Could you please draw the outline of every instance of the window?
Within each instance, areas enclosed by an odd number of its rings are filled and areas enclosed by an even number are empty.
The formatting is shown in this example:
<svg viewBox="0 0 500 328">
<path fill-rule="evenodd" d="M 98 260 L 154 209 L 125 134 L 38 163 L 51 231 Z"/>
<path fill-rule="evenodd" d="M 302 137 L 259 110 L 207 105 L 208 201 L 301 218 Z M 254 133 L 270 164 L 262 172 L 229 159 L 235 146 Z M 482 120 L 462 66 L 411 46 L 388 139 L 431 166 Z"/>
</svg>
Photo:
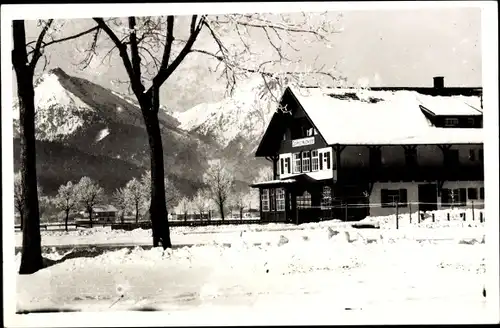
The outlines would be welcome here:
<svg viewBox="0 0 500 328">
<path fill-rule="evenodd" d="M 379 148 L 370 148 L 369 152 L 370 166 L 377 167 L 379 167 L 380 166 L 382 162 L 381 149 Z"/>
<path fill-rule="evenodd" d="M 459 122 L 457 118 L 445 118 L 445 119 L 444 123 L 446 127 L 452 127 L 458 125 Z"/>
<path fill-rule="evenodd" d="M 280 173 L 283 174 L 284 174 L 284 160 L 282 157 L 280 160 Z"/>
<path fill-rule="evenodd" d="M 330 156 L 330 152 L 325 152 L 323 155 L 323 165 L 322 169 L 330 169 L 331 167 Z"/>
<path fill-rule="evenodd" d="M 331 195 L 331 187 L 327 186 L 324 186 L 323 189 L 321 203 L 321 209 L 330 209 L 331 207 L 331 203 L 332 200 Z"/>
<path fill-rule="evenodd" d="M 285 211 L 285 190 L 282 188 L 280 188 L 276 190 L 276 203 L 277 201 L 276 210 L 279 211 Z"/>
<path fill-rule="evenodd" d="M 275 211 L 276 209 L 276 190 L 274 189 L 270 189 L 269 192 L 269 199 L 270 211 Z"/>
<path fill-rule="evenodd" d="M 470 149 L 469 151 L 469 155 L 468 157 L 470 161 L 475 161 L 476 159 L 475 157 L 475 153 L 474 149 Z"/>
<path fill-rule="evenodd" d="M 408 148 L 410 149 L 405 149 L 405 160 L 407 165 L 412 167 L 417 166 L 417 152 L 416 148 Z"/>
<path fill-rule="evenodd" d="M 465 206 L 466 204 L 466 188 L 460 188 L 458 189 L 442 189 L 441 194 L 441 206 L 444 207 L 461 206 Z"/>
<path fill-rule="evenodd" d="M 479 198 L 482 200 L 486 199 L 485 198 L 484 193 L 484 187 L 481 187 L 480 190 L 480 194 Z"/>
<path fill-rule="evenodd" d="M 311 206 L 311 196 L 309 192 L 305 191 L 302 196 L 297 196 L 296 200 L 297 202 L 297 208 L 310 208 Z"/>
<path fill-rule="evenodd" d="M 302 154 L 302 171 L 305 172 L 309 172 L 310 170 L 310 161 L 311 163 L 310 151 L 304 151 Z"/>
<path fill-rule="evenodd" d="M 396 207 L 396 203 L 398 203 L 398 207 L 406 207 L 407 205 L 407 190 L 405 189 L 396 189 L 392 190 L 386 189 L 382 189 L 381 192 L 381 207 L 386 208 Z"/>
<path fill-rule="evenodd" d="M 288 157 L 286 158 L 285 159 L 285 170 L 287 174 L 289 174 L 291 170 L 290 169 L 290 158 Z"/>
<path fill-rule="evenodd" d="M 267 212 L 269 211 L 269 190 L 267 189 L 263 189 L 262 192 L 261 197 L 262 207 L 262 211 Z"/>
<path fill-rule="evenodd" d="M 301 154 L 299 153 L 295 153 L 293 154 L 294 158 L 294 168 L 293 172 L 296 173 L 300 173 L 301 171 Z"/>
<path fill-rule="evenodd" d="M 467 192 L 468 196 L 468 199 L 473 200 L 477 200 L 478 198 L 477 189 L 475 188 L 468 188 Z"/>
<path fill-rule="evenodd" d="M 318 171 L 319 169 L 319 155 L 317 150 L 313 150 L 311 153 L 312 172 L 313 171 Z"/>
<path fill-rule="evenodd" d="M 310 127 L 312 128 L 308 128 L 306 131 L 306 135 L 307 137 L 315 135 L 314 134 L 314 128 Z"/>
</svg>

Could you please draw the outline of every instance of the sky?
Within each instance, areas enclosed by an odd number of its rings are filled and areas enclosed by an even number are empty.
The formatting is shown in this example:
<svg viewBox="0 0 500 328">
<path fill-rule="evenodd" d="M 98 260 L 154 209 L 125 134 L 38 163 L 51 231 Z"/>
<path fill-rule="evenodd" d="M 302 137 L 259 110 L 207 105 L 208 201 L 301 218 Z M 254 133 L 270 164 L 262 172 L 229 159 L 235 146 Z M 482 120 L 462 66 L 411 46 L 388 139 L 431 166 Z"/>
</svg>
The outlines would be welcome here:
<svg viewBox="0 0 500 328">
<path fill-rule="evenodd" d="M 420 9 L 418 10 L 383 10 L 331 12 L 332 20 L 340 17 L 335 26 L 340 32 L 330 36 L 330 43 L 328 47 L 321 42 L 311 44 L 299 43 L 300 56 L 306 66 L 316 60 L 318 64 L 335 65 L 337 71 L 352 83 L 360 83 L 372 86 L 432 86 L 432 76 L 444 76 L 446 86 L 465 86 L 474 87 L 481 86 L 481 9 L 471 8 Z M 183 111 L 203 102 L 215 102 L 224 97 L 225 81 L 218 79 L 220 73 L 212 73 L 206 68 L 214 63 L 205 56 L 193 56 L 187 58 L 172 77 L 162 88 L 162 103 L 174 111 Z M 90 40 L 84 38 L 75 42 L 61 43 L 47 50 L 51 60 L 47 68 L 60 67 L 69 74 L 85 78 L 109 88 L 123 92 L 127 91 L 125 86 L 111 81 L 115 79 L 123 80 L 127 77 L 118 55 L 108 64 L 94 61 L 91 66 L 83 70 L 77 66 L 78 59 L 83 58 L 80 51 Z M 65 25 L 65 33 L 78 32 L 94 25 L 92 20 L 73 20 Z M 28 24 L 27 29 L 28 36 L 35 37 L 37 30 L 35 24 Z M 198 47 L 211 41 L 203 34 L 194 45 Z M 270 46 L 257 37 L 256 45 Z M 104 45 L 99 51 L 100 58 L 107 51 Z"/>
</svg>

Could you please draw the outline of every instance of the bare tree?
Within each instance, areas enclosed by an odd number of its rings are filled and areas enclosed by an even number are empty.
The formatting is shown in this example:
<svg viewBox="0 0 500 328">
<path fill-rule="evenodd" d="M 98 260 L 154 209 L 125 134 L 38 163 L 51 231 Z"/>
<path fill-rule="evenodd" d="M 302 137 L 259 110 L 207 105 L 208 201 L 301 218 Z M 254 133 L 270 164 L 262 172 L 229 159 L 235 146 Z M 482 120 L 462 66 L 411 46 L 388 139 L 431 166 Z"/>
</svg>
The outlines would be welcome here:
<svg viewBox="0 0 500 328">
<path fill-rule="evenodd" d="M 245 198 L 247 193 L 243 191 L 239 191 L 231 194 L 231 202 L 234 207 L 238 210 L 240 220 L 244 219 L 243 218 L 243 210 L 244 210 L 246 206 L 245 204 L 246 198 Z"/>
<path fill-rule="evenodd" d="M 212 199 L 216 204 L 219 210 L 220 215 L 222 220 L 226 219 L 225 218 L 224 211 L 227 204 L 227 201 L 234 184 L 233 178 L 231 174 L 219 161 L 217 161 L 210 163 L 210 166 L 204 176 L 203 179 L 205 183 L 208 187 Z"/>
<path fill-rule="evenodd" d="M 40 19 L 38 23 L 41 30 L 36 40 L 28 43 L 26 41 L 25 24 L 24 20 L 13 20 L 13 39 L 12 62 L 16 75 L 17 93 L 19 104 L 20 122 L 21 156 L 21 175 L 23 194 L 22 202 L 23 232 L 22 255 L 19 274 L 31 274 L 43 268 L 41 249 L 40 220 L 39 203 L 37 187 L 35 132 L 35 116 L 34 87 L 33 83 L 36 67 L 41 57 L 45 58 L 44 51 L 50 45 L 74 39 L 97 30 L 97 27 L 71 36 L 57 39 L 53 37 L 52 29 L 54 20 L 50 19 L 46 21 Z"/>
<path fill-rule="evenodd" d="M 80 204 L 84 207 L 88 214 L 91 228 L 93 226 L 92 219 L 93 209 L 102 199 L 104 192 L 103 188 L 100 187 L 97 182 L 94 181 L 88 177 L 82 177 L 78 183 L 75 187 L 77 194 L 77 198 Z"/>
<path fill-rule="evenodd" d="M 65 212 L 65 230 L 68 231 L 68 226 L 69 216 L 70 212 L 76 208 L 78 200 L 77 195 L 75 191 L 75 187 L 70 180 L 66 185 L 61 185 L 58 190 L 58 194 L 56 196 L 54 200 L 55 206 Z"/>
<path fill-rule="evenodd" d="M 130 205 L 132 205 L 135 212 L 136 223 L 138 223 L 139 217 L 140 208 L 141 208 L 144 201 L 144 187 L 138 179 L 134 178 L 129 181 L 126 185 L 124 190 L 127 201 Z"/>
<path fill-rule="evenodd" d="M 227 89 L 232 92 L 237 81 L 249 74 L 260 74 L 269 90 L 277 83 L 287 82 L 294 77 L 301 81 L 305 75 L 328 77 L 335 81 L 333 73 L 323 68 L 317 69 L 308 68 L 304 69 L 279 70 L 275 68 L 280 64 L 292 65 L 300 63 L 300 59 L 294 60 L 287 56 L 285 48 L 297 52 L 297 48 L 293 46 L 293 33 L 300 38 L 309 37 L 326 44 L 328 35 L 334 32 L 331 18 L 319 16 L 315 19 L 304 13 L 302 21 L 294 21 L 285 15 L 276 15 L 274 20 L 266 15 L 238 14 L 221 16 L 192 15 L 183 33 L 179 32 L 179 19 L 173 16 L 161 17 L 134 17 L 106 20 L 98 17 L 94 19 L 114 45 L 105 57 L 111 56 L 114 49 L 119 53 L 126 71 L 131 90 L 137 98 L 147 130 L 150 150 L 151 172 L 151 192 L 150 215 L 152 222 L 154 247 L 160 244 L 165 248 L 171 247 L 165 193 L 163 148 L 158 113 L 160 107 L 159 92 L 160 88 L 178 68 L 189 54 L 205 55 L 213 59 L 223 67 L 222 76 L 227 80 Z M 274 58 L 260 58 L 256 51 L 252 51 L 251 42 L 253 36 L 250 30 L 256 30 L 262 33 L 267 39 Z M 194 48 L 195 43 L 203 32 L 205 37 L 211 40 L 212 49 Z M 97 45 L 96 39 L 89 47 L 90 61 Z M 232 30 L 232 40 L 238 40 L 238 45 L 223 37 Z"/>
<path fill-rule="evenodd" d="M 15 210 L 19 213 L 20 219 L 20 229 L 23 230 L 24 214 L 23 198 L 22 177 L 20 172 L 16 172 L 14 176 L 14 194 Z M 39 184 L 37 182 L 37 194 L 40 195 L 42 194 L 42 190 Z"/>
<path fill-rule="evenodd" d="M 200 220 L 204 219 L 203 218 L 203 215 L 207 210 L 209 206 L 210 195 L 207 189 L 199 189 L 194 197 L 192 202 L 194 207 L 197 211 L 200 216 Z"/>
<path fill-rule="evenodd" d="M 121 214 L 120 215 L 120 220 L 123 225 L 124 221 L 124 217 L 129 205 L 125 188 L 117 188 L 113 194 L 113 198 L 115 203 Z"/>
<path fill-rule="evenodd" d="M 178 201 L 180 192 L 176 187 L 171 179 L 165 177 L 164 179 L 165 193 L 165 197 L 167 209 L 173 208 Z M 151 175 L 150 171 L 146 171 L 141 178 L 141 182 L 143 186 L 143 190 L 144 198 L 148 204 L 151 200 L 150 197 L 149 192 L 151 189 Z"/>
<path fill-rule="evenodd" d="M 185 221 L 187 221 L 187 216 L 192 207 L 192 203 L 190 199 L 187 197 L 182 197 L 177 206 L 177 211 L 175 212 L 181 213 L 183 214 L 184 220 Z"/>
</svg>

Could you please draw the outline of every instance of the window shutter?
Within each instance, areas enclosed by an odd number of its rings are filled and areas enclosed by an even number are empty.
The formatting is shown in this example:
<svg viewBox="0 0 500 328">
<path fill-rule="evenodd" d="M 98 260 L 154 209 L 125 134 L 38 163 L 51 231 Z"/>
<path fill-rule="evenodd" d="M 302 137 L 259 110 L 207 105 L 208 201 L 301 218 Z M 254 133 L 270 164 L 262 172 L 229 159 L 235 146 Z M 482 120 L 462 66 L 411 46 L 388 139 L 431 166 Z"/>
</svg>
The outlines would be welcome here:
<svg viewBox="0 0 500 328">
<path fill-rule="evenodd" d="M 319 169 L 322 170 L 323 170 L 323 154 L 321 151 L 319 154 Z"/>
<path fill-rule="evenodd" d="M 304 163 L 302 161 L 302 152 L 299 153 L 300 159 L 300 173 L 304 172 Z"/>
<path fill-rule="evenodd" d="M 387 194 L 388 190 L 386 189 L 381 189 L 381 204 L 382 202 L 381 206 L 384 207 L 388 206 L 385 204 L 388 203 Z"/>
<path fill-rule="evenodd" d="M 330 159 L 330 153 L 326 153 L 327 157 L 327 169 L 330 169 L 331 168 Z"/>
<path fill-rule="evenodd" d="M 284 174 L 284 160 L 282 157 L 280 160 L 280 170 L 281 174 Z"/>
<path fill-rule="evenodd" d="M 287 172 L 289 175 L 291 171 L 289 170 L 291 170 L 290 159 L 288 156 L 285 160 L 287 164 Z"/>
</svg>

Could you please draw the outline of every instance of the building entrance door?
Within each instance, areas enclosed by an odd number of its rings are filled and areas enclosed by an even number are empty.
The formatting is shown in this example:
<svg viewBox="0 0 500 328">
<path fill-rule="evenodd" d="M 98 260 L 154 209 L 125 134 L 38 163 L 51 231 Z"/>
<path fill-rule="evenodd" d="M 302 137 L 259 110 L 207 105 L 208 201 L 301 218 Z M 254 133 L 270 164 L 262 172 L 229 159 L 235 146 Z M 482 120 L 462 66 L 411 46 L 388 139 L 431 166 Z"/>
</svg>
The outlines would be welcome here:
<svg viewBox="0 0 500 328">
<path fill-rule="evenodd" d="M 437 210 L 437 184 L 422 184 L 418 186 L 418 193 L 419 211 L 425 212 L 428 211 L 432 211 Z"/>
</svg>

